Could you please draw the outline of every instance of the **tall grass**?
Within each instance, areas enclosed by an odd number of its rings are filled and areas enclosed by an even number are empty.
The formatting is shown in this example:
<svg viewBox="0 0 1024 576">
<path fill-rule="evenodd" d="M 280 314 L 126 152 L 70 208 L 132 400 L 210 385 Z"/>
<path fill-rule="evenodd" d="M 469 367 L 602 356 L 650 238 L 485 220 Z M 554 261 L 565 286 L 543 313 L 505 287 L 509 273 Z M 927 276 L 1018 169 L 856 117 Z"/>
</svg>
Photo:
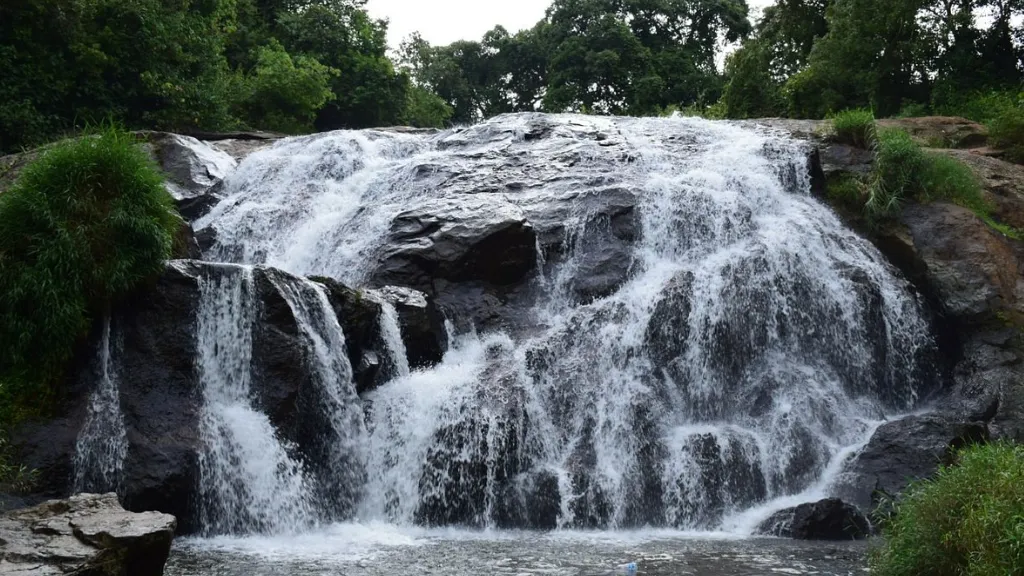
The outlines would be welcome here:
<svg viewBox="0 0 1024 576">
<path fill-rule="evenodd" d="M 873 112 L 865 109 L 854 109 L 840 112 L 830 117 L 831 127 L 830 136 L 834 141 L 865 149 L 870 148 L 874 143 L 876 137 L 875 120 Z"/>
<path fill-rule="evenodd" d="M 114 298 L 124 295 L 161 270 L 163 260 L 169 256 L 177 223 L 172 201 L 163 186 L 159 170 L 130 134 L 111 128 L 94 135 L 56 144 L 24 169 L 10 189 L 0 195 L 0 343 L 0 423 L 9 424 L 38 409 L 53 394 L 77 342 L 87 333 L 93 315 L 104 310 Z"/>
<path fill-rule="evenodd" d="M 1024 447 L 1010 443 L 970 447 L 959 453 L 957 465 L 942 468 L 934 479 L 913 484 L 896 503 L 896 508 L 885 534 L 884 544 L 871 556 L 872 573 L 878 576 L 1002 576 L 1024 574 Z"/>
</svg>

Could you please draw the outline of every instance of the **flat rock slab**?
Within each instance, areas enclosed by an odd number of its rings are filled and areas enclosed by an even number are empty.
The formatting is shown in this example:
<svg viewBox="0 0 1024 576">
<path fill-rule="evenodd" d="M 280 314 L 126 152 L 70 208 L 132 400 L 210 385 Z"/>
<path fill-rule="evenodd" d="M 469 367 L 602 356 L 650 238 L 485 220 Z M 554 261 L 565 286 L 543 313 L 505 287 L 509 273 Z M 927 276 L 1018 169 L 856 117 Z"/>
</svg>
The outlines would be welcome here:
<svg viewBox="0 0 1024 576">
<path fill-rule="evenodd" d="M 169 554 L 176 525 L 174 516 L 154 512 L 130 513 L 121 507 L 115 494 L 80 494 L 65 500 L 52 500 L 34 507 L 13 511 L 0 516 L 0 574 L 44 576 L 73 574 L 79 576 L 161 576 Z"/>
</svg>

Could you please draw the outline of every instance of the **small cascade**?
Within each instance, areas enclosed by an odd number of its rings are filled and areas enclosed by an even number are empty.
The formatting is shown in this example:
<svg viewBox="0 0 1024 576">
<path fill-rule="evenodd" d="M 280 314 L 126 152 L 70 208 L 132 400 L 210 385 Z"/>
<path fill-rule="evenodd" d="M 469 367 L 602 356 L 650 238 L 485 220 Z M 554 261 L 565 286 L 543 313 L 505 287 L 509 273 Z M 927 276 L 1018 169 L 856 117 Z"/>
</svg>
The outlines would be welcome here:
<svg viewBox="0 0 1024 576">
<path fill-rule="evenodd" d="M 123 468 L 128 449 L 126 430 L 120 403 L 117 371 L 115 361 L 116 354 L 120 347 L 120 341 L 116 336 L 112 337 L 111 319 L 109 315 L 104 318 L 103 329 L 95 360 L 96 388 L 90 398 L 87 417 L 77 439 L 74 460 L 74 477 L 73 488 L 75 493 L 86 492 L 102 493 L 114 491 L 121 493 Z"/>
<path fill-rule="evenodd" d="M 272 276 L 275 285 L 288 303 L 306 343 L 307 359 L 314 385 L 304 397 L 304 404 L 308 405 L 307 417 L 313 420 L 307 424 L 315 438 L 306 443 L 307 459 L 311 467 L 310 472 L 317 480 L 317 501 L 320 513 L 328 519 L 337 520 L 348 516 L 354 508 L 365 484 L 365 465 L 362 459 L 363 415 L 353 382 L 353 371 L 346 353 L 345 336 L 322 285 L 306 280 Z"/>
<path fill-rule="evenodd" d="M 395 305 L 387 298 L 371 291 L 367 293 L 382 307 L 379 320 L 380 335 L 388 355 L 387 366 L 394 377 L 407 377 L 410 373 L 410 367 L 406 347 L 402 337 L 398 313 Z"/>
<path fill-rule="evenodd" d="M 295 532 L 312 525 L 316 516 L 309 482 L 302 464 L 290 456 L 286 447 L 277 437 L 269 418 L 255 408 L 251 382 L 252 326 L 257 307 L 254 299 L 253 270 L 247 267 L 223 266 L 210 276 L 200 278 L 201 298 L 198 325 L 198 360 L 203 396 L 202 432 L 207 448 L 200 456 L 201 499 L 199 513 L 201 528 L 207 534 L 233 534 Z"/>
</svg>

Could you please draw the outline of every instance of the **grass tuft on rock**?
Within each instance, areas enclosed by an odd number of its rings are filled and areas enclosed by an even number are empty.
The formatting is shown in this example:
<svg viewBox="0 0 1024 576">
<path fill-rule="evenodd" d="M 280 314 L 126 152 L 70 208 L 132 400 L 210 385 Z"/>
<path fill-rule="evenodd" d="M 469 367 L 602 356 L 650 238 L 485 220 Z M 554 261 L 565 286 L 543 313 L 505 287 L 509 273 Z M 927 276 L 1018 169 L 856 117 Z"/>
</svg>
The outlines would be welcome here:
<svg viewBox="0 0 1024 576">
<path fill-rule="evenodd" d="M 831 126 L 831 138 L 837 142 L 865 149 L 870 148 L 874 143 L 876 136 L 875 119 L 872 111 L 864 109 L 855 109 L 839 112 L 830 118 Z"/>
<path fill-rule="evenodd" d="M 1024 573 L 1024 446 L 1002 443 L 970 447 L 958 453 L 958 464 L 940 469 L 935 478 L 912 485 L 898 501 L 885 533 L 884 544 L 873 553 L 871 560 L 872 575 L 881 576 L 917 576 L 926 574 L 937 576 L 1001 576 Z"/>
<path fill-rule="evenodd" d="M 159 169 L 129 133 L 108 127 L 97 134 L 55 144 L 23 170 L 10 189 L 0 195 L 0 343 L 0 421 L 8 426 L 44 407 L 51 400 L 76 345 L 87 333 L 94 316 L 105 312 L 111 301 L 135 289 L 139 284 L 159 273 L 172 248 L 172 239 L 178 224 L 171 197 L 165 189 Z"/>
</svg>

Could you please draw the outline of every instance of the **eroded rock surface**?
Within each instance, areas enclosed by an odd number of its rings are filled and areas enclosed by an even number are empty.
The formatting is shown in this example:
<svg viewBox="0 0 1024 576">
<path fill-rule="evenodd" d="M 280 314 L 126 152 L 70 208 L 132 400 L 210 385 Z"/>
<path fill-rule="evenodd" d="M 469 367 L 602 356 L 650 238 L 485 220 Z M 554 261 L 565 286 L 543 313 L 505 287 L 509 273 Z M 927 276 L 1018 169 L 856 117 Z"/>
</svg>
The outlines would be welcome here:
<svg viewBox="0 0 1024 576">
<path fill-rule="evenodd" d="M 168 557 L 176 525 L 175 517 L 155 512 L 129 513 L 121 507 L 115 494 L 80 494 L 65 500 L 48 501 L 35 507 L 17 510 L 0 516 L 0 573 L 11 575 L 53 576 L 64 575 L 87 576 L 160 576 Z"/>
</svg>

